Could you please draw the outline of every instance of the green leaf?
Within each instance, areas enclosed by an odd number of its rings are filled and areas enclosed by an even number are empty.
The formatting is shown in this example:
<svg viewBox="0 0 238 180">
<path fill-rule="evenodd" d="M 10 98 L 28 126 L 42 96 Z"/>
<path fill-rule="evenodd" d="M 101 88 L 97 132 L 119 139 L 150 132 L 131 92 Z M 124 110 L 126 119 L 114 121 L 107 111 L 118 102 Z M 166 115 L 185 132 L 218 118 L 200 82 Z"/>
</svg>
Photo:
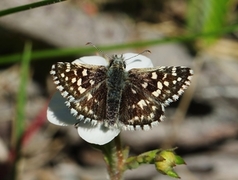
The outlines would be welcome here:
<svg viewBox="0 0 238 180">
<path fill-rule="evenodd" d="M 186 164 L 186 163 L 183 159 L 183 158 L 177 155 L 175 157 L 175 162 L 177 165 Z"/>
<path fill-rule="evenodd" d="M 178 178 L 180 178 L 176 172 L 172 169 L 173 170 L 169 170 L 166 174 L 171 177 Z"/>
</svg>

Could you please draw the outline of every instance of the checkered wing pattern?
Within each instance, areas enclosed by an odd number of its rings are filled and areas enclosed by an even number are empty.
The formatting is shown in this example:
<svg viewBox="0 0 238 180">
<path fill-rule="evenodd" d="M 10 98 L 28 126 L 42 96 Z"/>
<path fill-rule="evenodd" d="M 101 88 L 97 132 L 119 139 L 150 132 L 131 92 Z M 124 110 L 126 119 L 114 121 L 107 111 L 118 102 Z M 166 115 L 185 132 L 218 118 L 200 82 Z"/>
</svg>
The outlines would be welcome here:
<svg viewBox="0 0 238 180">
<path fill-rule="evenodd" d="M 193 73 L 191 69 L 186 67 L 179 66 L 177 67 L 165 67 L 138 69 L 133 69 L 128 72 L 128 80 L 126 81 L 126 85 L 122 95 L 120 118 L 121 122 L 126 125 L 126 129 L 149 129 L 153 126 L 157 125 L 164 117 L 164 107 L 170 103 L 177 100 L 179 97 L 190 84 L 190 82 Z"/>
<path fill-rule="evenodd" d="M 98 123 L 95 121 L 102 121 L 105 117 L 105 104 L 107 92 L 106 79 L 106 74 L 107 70 L 105 66 L 98 66 L 75 63 L 63 62 L 58 62 L 52 66 L 51 74 L 53 75 L 53 79 L 55 84 L 57 88 L 61 93 L 62 96 L 67 99 L 66 104 L 70 109 L 71 113 L 78 119 L 87 121 L 91 121 L 94 123 Z"/>
<path fill-rule="evenodd" d="M 61 62 L 54 64 L 50 73 L 52 74 L 54 82 L 64 98 L 66 98 L 66 104 L 70 109 L 71 113 L 79 120 L 88 121 L 95 123 L 101 122 L 108 126 L 122 128 L 127 130 L 144 129 L 149 129 L 157 124 L 164 119 L 164 107 L 177 100 L 179 97 L 190 84 L 193 73 L 193 71 L 189 68 L 181 66 L 169 66 L 152 68 L 132 69 L 126 73 L 125 68 L 125 62 L 122 56 L 114 56 L 111 60 L 108 67 L 102 66 L 97 66 L 77 63 Z"/>
</svg>

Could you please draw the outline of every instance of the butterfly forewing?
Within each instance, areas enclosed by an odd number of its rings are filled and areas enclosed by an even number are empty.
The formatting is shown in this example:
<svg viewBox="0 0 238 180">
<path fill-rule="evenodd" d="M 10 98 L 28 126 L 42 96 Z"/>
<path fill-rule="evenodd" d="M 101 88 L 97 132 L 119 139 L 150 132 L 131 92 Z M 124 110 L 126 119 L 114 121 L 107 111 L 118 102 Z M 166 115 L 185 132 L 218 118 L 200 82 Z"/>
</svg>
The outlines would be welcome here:
<svg viewBox="0 0 238 180">
<path fill-rule="evenodd" d="M 181 95 L 190 83 L 192 72 L 190 68 L 184 67 L 159 67 L 157 68 L 133 69 L 128 72 L 128 78 L 126 82 L 125 88 L 122 95 L 120 116 L 120 120 L 126 125 L 126 129 L 147 129 L 155 125 L 159 122 L 163 120 L 164 116 L 164 107 L 170 103 L 178 99 L 179 95 Z"/>
<path fill-rule="evenodd" d="M 62 96 L 67 99 L 66 104 L 70 109 L 73 115 L 80 119 L 86 119 L 86 118 L 94 120 L 101 120 L 105 119 L 105 108 L 101 107 L 105 107 L 106 91 L 107 91 L 106 86 L 106 74 L 107 70 L 105 66 L 100 66 L 88 65 L 76 63 L 60 62 L 52 66 L 51 74 L 53 75 L 53 79 L 55 84 L 57 85 L 57 89 L 61 92 Z"/>
<path fill-rule="evenodd" d="M 191 69 L 186 67 L 178 66 L 171 66 L 154 68 L 137 69 L 133 69 L 129 71 L 129 80 L 136 86 L 143 90 L 146 95 L 152 97 L 157 101 L 162 104 L 166 106 L 167 105 L 171 102 L 176 101 L 178 98 L 190 84 L 190 82 L 193 73 Z"/>
</svg>

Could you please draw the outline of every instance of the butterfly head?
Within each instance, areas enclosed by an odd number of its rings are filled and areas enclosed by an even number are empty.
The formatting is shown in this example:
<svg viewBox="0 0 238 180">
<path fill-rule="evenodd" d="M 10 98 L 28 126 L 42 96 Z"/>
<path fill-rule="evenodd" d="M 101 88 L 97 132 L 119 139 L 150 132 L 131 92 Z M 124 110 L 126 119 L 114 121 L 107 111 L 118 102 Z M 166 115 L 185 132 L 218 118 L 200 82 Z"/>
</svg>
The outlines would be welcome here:
<svg viewBox="0 0 238 180">
<path fill-rule="evenodd" d="M 126 66 L 123 55 L 114 55 L 111 59 L 109 65 L 110 68 L 114 68 L 125 69 L 126 67 Z"/>
</svg>

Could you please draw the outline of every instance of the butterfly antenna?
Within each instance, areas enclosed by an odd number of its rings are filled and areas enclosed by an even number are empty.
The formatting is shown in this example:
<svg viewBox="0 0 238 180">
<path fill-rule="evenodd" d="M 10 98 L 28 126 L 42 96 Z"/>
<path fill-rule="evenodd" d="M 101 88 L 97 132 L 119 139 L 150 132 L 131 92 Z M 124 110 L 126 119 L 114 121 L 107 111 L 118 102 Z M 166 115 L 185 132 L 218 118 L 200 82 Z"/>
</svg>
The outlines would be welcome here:
<svg viewBox="0 0 238 180">
<path fill-rule="evenodd" d="M 109 59 L 109 58 L 104 52 L 99 49 L 98 48 L 96 45 L 91 42 L 87 42 L 86 45 L 89 45 L 93 47 L 101 54 L 103 55 L 101 56 L 103 56 Z"/>
<path fill-rule="evenodd" d="M 128 59 L 125 60 L 125 61 L 138 56 L 139 55 L 141 55 L 145 53 L 151 53 L 151 51 L 149 50 L 145 50 L 140 53 L 128 58 Z"/>
</svg>

